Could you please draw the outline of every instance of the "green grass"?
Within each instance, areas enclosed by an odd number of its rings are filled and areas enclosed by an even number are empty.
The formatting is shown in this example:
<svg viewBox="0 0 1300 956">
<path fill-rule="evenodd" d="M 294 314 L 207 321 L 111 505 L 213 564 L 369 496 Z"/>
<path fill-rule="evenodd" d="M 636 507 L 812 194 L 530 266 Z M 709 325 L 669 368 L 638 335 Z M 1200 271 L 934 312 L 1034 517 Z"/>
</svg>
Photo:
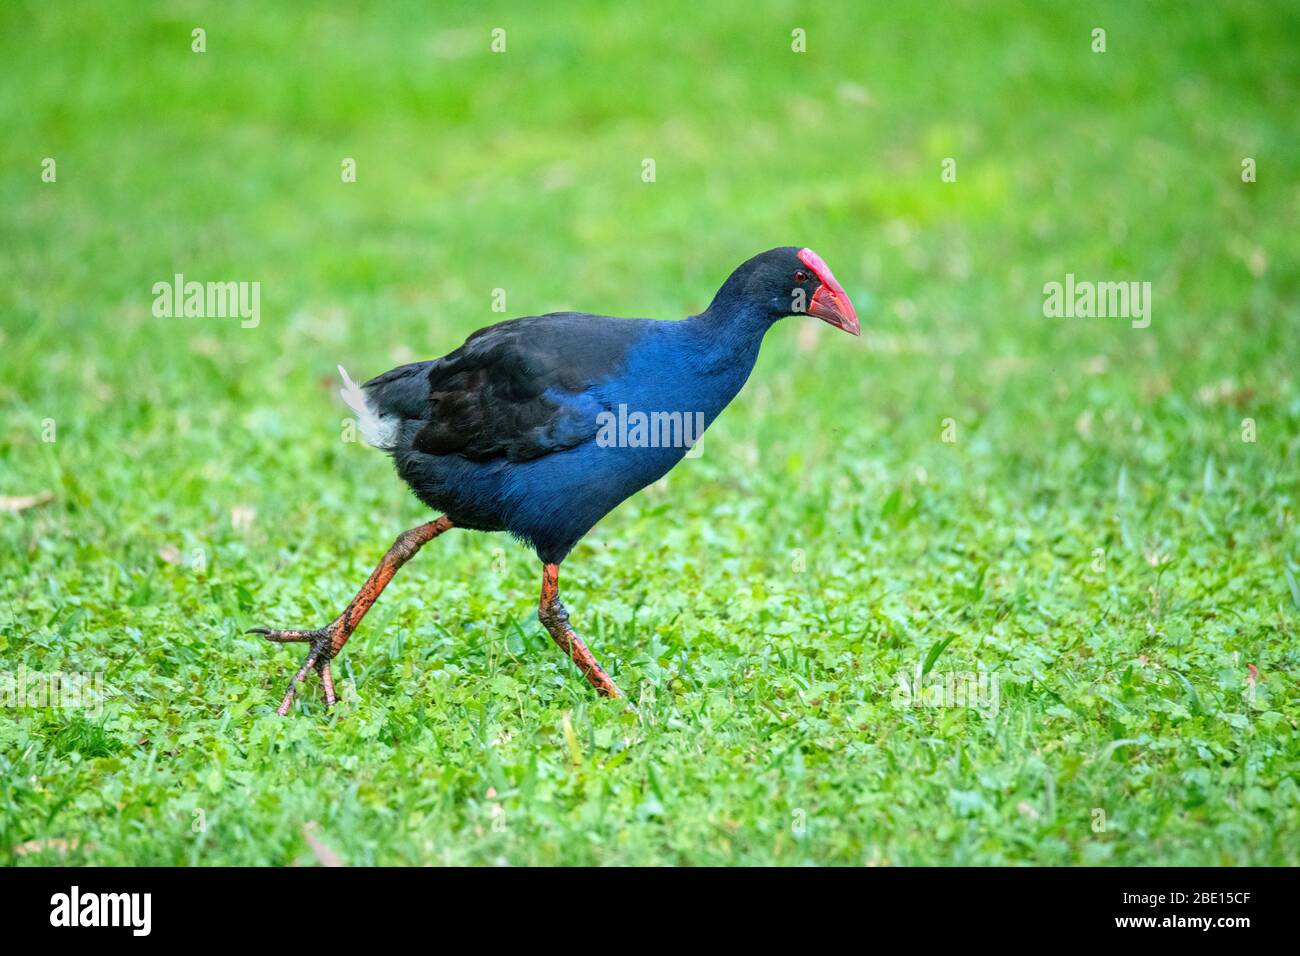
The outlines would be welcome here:
<svg viewBox="0 0 1300 956">
<path fill-rule="evenodd" d="M 0 859 L 13 863 L 291 864 L 316 862 L 304 828 L 348 863 L 821 864 L 1300 864 L 1299 646 L 1300 245 L 1298 5 L 1260 1 L 1231 5 L 1049 3 L 644 5 L 581 4 L 529 13 L 500 4 L 272 10 L 261 4 L 5 4 L 0 10 L 0 115 L 0 496 L 53 492 L 52 502 L 0 517 L 0 671 L 103 673 L 103 711 L 0 706 Z M 505 537 L 450 532 L 402 571 L 338 661 L 344 703 L 327 716 L 313 680 L 290 720 L 271 712 L 302 651 L 242 634 L 252 624 L 319 626 L 340 610 L 397 532 L 427 518 L 380 455 L 344 440 L 334 365 L 360 376 L 447 351 L 492 320 L 492 289 L 506 289 L 510 316 L 566 308 L 674 318 L 703 307 L 729 269 L 758 250 L 793 242 L 825 255 L 860 308 L 863 340 L 790 319 L 772 332 L 749 385 L 692 459 L 605 519 L 564 565 L 565 598 L 579 628 L 639 709 L 594 699 L 536 623 L 536 558 Z M 151 285 L 174 275 L 262 282 L 261 321 L 153 318 Z M 1153 283 L 1153 323 L 1043 317 L 1041 288 L 1066 276 Z M 900 706 L 898 674 L 995 674 L 997 708 Z M 190 52 L 192 27 L 207 29 L 207 53 Z M 507 28 L 507 53 L 487 50 L 496 26 Z M 1242 157 L 1258 160 L 1258 182 L 1241 182 Z M 344 157 L 357 159 L 358 182 L 339 181 Z M 808 53 L 790 52 L 793 28 L 806 29 Z M 57 159 L 57 182 L 40 181 L 42 158 Z M 940 181 L 943 158 L 957 159 L 957 183 Z"/>
</svg>

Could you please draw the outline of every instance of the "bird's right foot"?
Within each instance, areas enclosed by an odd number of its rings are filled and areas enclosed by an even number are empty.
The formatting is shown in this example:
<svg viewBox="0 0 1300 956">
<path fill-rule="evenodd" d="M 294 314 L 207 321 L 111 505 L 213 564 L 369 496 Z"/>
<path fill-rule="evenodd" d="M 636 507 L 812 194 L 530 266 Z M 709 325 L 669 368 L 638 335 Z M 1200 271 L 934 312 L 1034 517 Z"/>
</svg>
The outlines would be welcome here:
<svg viewBox="0 0 1300 956">
<path fill-rule="evenodd" d="M 539 619 L 556 644 L 567 654 L 587 680 L 602 697 L 619 698 L 624 695 L 571 627 L 567 611 L 559 599 L 558 588 L 558 564 L 545 564 L 544 568 L 542 593 L 538 614 Z"/>
<path fill-rule="evenodd" d="M 306 678 L 310 670 L 315 669 L 320 676 L 326 707 L 333 707 L 337 699 L 329 663 L 351 634 L 345 630 L 343 618 L 339 618 L 326 627 L 312 630 L 278 629 L 255 627 L 245 632 L 259 634 L 269 641 L 276 643 L 309 643 L 309 652 L 303 664 L 290 682 L 277 711 L 280 716 L 287 716 L 298 687 Z"/>
</svg>

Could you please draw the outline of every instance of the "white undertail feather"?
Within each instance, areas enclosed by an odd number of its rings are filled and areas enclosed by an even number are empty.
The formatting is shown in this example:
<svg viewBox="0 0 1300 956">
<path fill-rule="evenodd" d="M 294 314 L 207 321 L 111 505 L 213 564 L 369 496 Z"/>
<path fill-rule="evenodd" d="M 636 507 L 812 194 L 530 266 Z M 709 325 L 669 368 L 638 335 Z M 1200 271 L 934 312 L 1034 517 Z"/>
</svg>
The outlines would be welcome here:
<svg viewBox="0 0 1300 956">
<path fill-rule="evenodd" d="M 379 414 L 371 406 L 364 392 L 350 377 L 344 368 L 340 365 L 338 370 L 343 380 L 343 387 L 339 393 L 347 405 L 356 413 L 358 420 L 358 427 L 365 442 L 373 447 L 385 450 L 391 449 L 396 444 L 399 422 L 395 417 Z"/>
</svg>

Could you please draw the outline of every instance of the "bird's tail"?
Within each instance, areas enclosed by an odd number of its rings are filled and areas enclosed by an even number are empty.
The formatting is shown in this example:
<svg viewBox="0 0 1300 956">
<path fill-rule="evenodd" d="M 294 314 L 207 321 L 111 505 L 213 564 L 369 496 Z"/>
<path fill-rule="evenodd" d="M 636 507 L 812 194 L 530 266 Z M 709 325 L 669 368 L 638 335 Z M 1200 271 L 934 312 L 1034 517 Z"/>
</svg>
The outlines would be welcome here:
<svg viewBox="0 0 1300 956">
<path fill-rule="evenodd" d="M 396 418 L 377 412 L 368 400 L 364 390 L 352 380 L 342 365 L 337 367 L 344 383 L 340 393 L 344 401 L 357 414 L 358 426 L 363 439 L 371 446 L 383 450 L 391 450 L 396 444 L 399 422 Z"/>
</svg>

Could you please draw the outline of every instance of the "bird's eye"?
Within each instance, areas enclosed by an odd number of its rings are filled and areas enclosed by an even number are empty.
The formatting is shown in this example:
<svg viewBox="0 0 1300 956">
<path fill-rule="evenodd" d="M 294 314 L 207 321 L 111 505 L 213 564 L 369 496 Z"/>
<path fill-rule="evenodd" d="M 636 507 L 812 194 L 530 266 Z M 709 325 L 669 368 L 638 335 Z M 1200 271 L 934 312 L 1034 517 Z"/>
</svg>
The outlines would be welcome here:
<svg viewBox="0 0 1300 956">
<path fill-rule="evenodd" d="M 797 270 L 794 275 L 794 280 L 798 283 L 806 282 L 809 278 L 808 274 L 801 270 Z"/>
</svg>

